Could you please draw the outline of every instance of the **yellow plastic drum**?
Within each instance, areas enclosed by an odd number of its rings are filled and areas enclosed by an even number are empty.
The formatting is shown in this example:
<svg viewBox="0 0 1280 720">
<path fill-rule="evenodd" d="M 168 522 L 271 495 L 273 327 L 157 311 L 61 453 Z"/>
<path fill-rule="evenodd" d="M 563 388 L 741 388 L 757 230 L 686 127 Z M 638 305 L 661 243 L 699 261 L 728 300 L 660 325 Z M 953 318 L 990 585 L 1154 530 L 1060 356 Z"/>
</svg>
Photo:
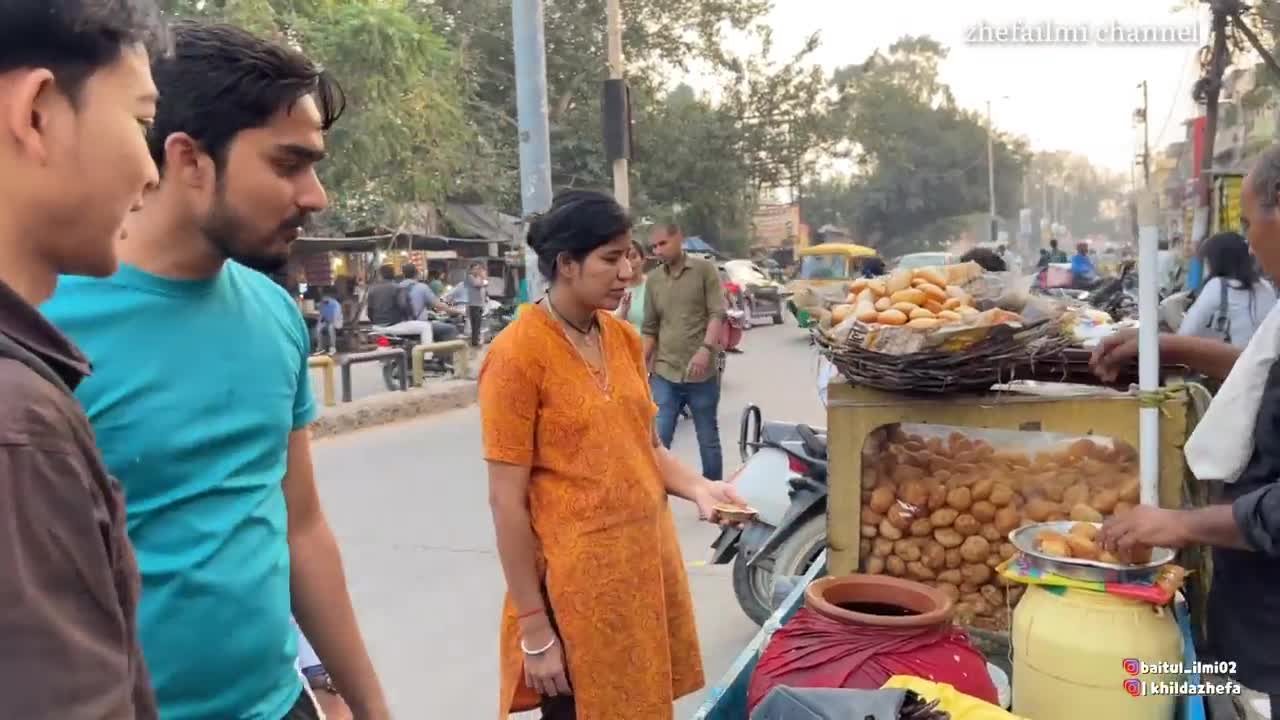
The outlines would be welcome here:
<svg viewBox="0 0 1280 720">
<path fill-rule="evenodd" d="M 1099 592 L 1069 589 L 1049 589 L 1030 585 L 1014 612 L 1011 636 L 1013 652 L 1012 712 L 1017 716 L 1039 720 L 1173 720 L 1177 699 L 1169 695 L 1134 697 L 1124 683 L 1133 677 L 1126 670 L 1124 661 L 1130 658 L 1149 665 L 1166 662 L 1170 668 L 1182 662 L 1182 639 L 1172 610 Z M 1148 683 L 1181 681 L 1173 675 L 1152 675 L 1135 678 Z"/>
</svg>

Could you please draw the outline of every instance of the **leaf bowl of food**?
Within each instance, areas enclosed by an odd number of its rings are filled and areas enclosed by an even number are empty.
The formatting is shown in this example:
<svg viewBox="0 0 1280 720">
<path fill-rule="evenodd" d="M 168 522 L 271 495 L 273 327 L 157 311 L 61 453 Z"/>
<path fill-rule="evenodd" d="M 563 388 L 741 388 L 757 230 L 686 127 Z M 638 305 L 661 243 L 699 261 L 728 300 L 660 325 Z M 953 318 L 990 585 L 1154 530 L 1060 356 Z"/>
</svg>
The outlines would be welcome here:
<svg viewBox="0 0 1280 720">
<path fill-rule="evenodd" d="M 1068 521 L 1034 523 L 1017 529 L 1008 534 L 1010 543 L 1027 557 L 1033 566 L 1047 572 L 1075 579 L 1100 582 L 1145 584 L 1153 581 L 1160 569 L 1175 560 L 1176 552 L 1168 548 L 1135 548 L 1128 557 L 1119 557 L 1101 548 L 1096 541 L 1101 523 Z"/>
<path fill-rule="evenodd" d="M 719 504 L 713 507 L 721 522 L 738 523 L 743 523 L 755 519 L 758 515 L 758 511 L 748 506 L 742 505 Z"/>
</svg>

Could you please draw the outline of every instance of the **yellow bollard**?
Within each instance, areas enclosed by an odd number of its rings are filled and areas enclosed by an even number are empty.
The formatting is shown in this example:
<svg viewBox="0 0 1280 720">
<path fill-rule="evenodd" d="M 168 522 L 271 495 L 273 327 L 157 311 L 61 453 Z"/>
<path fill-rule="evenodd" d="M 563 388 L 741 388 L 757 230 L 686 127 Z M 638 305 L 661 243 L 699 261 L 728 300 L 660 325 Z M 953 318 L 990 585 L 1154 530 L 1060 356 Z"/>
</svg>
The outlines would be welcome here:
<svg viewBox="0 0 1280 720">
<path fill-rule="evenodd" d="M 454 361 L 454 371 L 455 377 L 467 377 L 466 372 L 469 367 L 469 355 L 467 351 L 468 346 L 466 342 L 461 339 L 414 346 L 412 353 L 412 378 L 414 386 L 421 386 L 425 378 L 425 353 L 449 353 Z"/>
<path fill-rule="evenodd" d="M 335 363 L 332 357 L 326 355 L 310 356 L 308 363 L 309 368 L 320 368 L 322 372 L 322 399 L 325 406 L 332 407 L 336 405 L 336 399 L 334 373 Z"/>
</svg>

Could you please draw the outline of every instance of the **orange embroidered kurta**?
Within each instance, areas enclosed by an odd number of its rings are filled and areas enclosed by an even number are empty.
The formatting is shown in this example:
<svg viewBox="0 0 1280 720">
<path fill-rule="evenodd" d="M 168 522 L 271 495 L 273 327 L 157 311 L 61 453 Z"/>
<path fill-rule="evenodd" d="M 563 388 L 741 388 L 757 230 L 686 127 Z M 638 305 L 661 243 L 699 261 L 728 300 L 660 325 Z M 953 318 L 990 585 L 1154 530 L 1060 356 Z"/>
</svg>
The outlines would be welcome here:
<svg viewBox="0 0 1280 720">
<path fill-rule="evenodd" d="M 530 511 L 545 566 L 545 587 L 564 647 L 579 720 L 671 720 L 673 700 L 703 687 L 704 679 L 687 576 L 651 440 L 656 408 L 650 395 L 641 342 L 635 330 L 604 312 L 597 313 L 607 370 L 607 392 L 553 318 L 542 307 L 529 306 L 494 340 L 481 371 L 479 386 L 486 460 L 531 467 Z M 502 620 L 500 718 L 538 706 L 538 696 L 525 685 L 516 613 L 508 595 Z"/>
</svg>

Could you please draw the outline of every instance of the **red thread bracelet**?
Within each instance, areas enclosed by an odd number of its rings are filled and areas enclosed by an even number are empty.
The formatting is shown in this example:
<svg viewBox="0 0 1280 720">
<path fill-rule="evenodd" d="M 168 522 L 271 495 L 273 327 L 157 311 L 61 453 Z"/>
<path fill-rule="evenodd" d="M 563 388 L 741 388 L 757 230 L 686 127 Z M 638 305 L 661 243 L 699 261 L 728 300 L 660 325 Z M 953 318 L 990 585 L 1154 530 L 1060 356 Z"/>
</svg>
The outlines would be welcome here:
<svg viewBox="0 0 1280 720">
<path fill-rule="evenodd" d="M 529 611 L 524 613 L 518 614 L 517 619 L 518 621 L 541 614 L 545 614 L 545 610 L 541 608 Z"/>
</svg>

